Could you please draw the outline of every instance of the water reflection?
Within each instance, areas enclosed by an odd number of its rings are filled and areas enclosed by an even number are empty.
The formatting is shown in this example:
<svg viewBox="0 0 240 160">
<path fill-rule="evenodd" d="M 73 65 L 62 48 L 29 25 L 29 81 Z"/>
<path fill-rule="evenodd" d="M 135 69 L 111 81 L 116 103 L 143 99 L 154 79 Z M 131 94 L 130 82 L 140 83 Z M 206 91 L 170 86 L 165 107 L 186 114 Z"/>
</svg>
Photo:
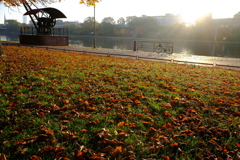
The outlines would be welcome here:
<svg viewBox="0 0 240 160">
<path fill-rule="evenodd" d="M 0 40 L 3 41 L 7 41 L 7 36 L 3 35 L 0 35 Z"/>
<path fill-rule="evenodd" d="M 204 42 L 182 41 L 174 41 L 174 53 L 177 53 L 191 55 L 213 56 L 221 57 L 225 57 L 240 58 L 240 43 L 222 43 Z M 146 39 L 124 38 L 107 38 L 97 37 L 96 42 L 96 47 L 99 48 L 121 49 L 126 50 L 133 50 L 133 45 L 135 40 L 140 41 L 146 41 Z M 77 46 L 93 47 L 93 37 L 73 37 L 75 38 L 70 38 L 70 45 Z M 146 48 L 144 51 L 152 52 L 154 48 Z M 154 40 L 157 41 L 162 41 L 160 40 Z"/>
<path fill-rule="evenodd" d="M 3 41 L 19 41 L 19 35 L 18 34 L 4 35 L 0 33 L 0 40 Z"/>
<path fill-rule="evenodd" d="M 225 42 L 219 43 L 205 42 L 187 41 L 183 41 L 177 40 L 179 41 L 173 41 L 174 45 L 173 48 L 173 52 L 176 53 L 180 54 L 193 55 L 212 56 L 223 57 L 240 58 L 240 43 L 231 43 Z M 134 41 L 166 41 L 164 40 L 140 39 L 132 38 L 110 37 L 97 37 L 96 40 L 96 48 L 105 48 L 116 49 L 129 50 L 133 50 L 133 47 Z M 89 47 L 93 47 L 93 37 L 84 37 L 76 36 L 72 37 L 70 36 L 69 38 L 69 42 L 70 46 Z M 18 35 L 0 35 L 1 40 L 6 41 L 19 41 Z M 152 52 L 154 48 L 148 48 L 146 51 Z"/>
<path fill-rule="evenodd" d="M 124 38 L 106 37 L 97 37 L 96 40 L 96 48 L 105 48 L 116 49 L 129 50 L 133 50 L 133 43 L 135 39 L 128 38 Z M 70 37 L 69 45 L 70 44 L 72 46 L 76 46 L 78 44 L 82 47 L 93 47 L 93 37 Z"/>
<path fill-rule="evenodd" d="M 177 53 L 188 54 L 195 55 L 212 56 L 221 57 L 225 57 L 240 58 L 240 44 L 238 43 L 224 43 L 198 42 L 178 42 L 174 43 L 174 52 Z"/>
<path fill-rule="evenodd" d="M 71 46 L 76 46 L 83 47 L 83 42 L 80 40 L 75 41 L 71 40 L 69 42 Z"/>
</svg>

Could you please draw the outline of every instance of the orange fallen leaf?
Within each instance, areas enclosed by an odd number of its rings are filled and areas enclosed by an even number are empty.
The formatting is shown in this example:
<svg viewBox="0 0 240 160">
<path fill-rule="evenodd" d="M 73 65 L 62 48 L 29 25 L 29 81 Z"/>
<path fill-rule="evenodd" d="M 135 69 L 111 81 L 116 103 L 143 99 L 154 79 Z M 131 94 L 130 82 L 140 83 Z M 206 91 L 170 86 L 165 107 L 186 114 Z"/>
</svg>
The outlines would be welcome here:
<svg viewBox="0 0 240 160">
<path fill-rule="evenodd" d="M 240 150 L 240 143 L 236 145 Z"/>
<path fill-rule="evenodd" d="M 150 122 L 145 121 L 141 122 L 145 124 L 150 124 Z"/>
<path fill-rule="evenodd" d="M 170 160 L 170 157 L 169 156 L 165 156 L 165 158 L 166 160 Z"/>
<path fill-rule="evenodd" d="M 86 101 L 83 103 L 88 106 L 90 104 L 88 103 L 90 102 Z"/>
<path fill-rule="evenodd" d="M 118 136 L 127 136 L 130 135 L 124 132 L 120 132 L 119 134 L 118 132 Z"/>
<path fill-rule="evenodd" d="M 64 100 L 63 102 L 66 104 L 70 103 L 69 102 L 69 100 Z"/>
<path fill-rule="evenodd" d="M 77 152 L 77 156 L 83 156 L 83 152 L 79 151 Z"/>
<path fill-rule="evenodd" d="M 176 141 L 175 143 L 173 143 L 169 146 L 173 147 L 177 147 L 179 145 Z"/>
<path fill-rule="evenodd" d="M 42 119 L 43 118 L 45 117 L 45 113 L 44 112 L 40 112 L 39 115 Z"/>
<path fill-rule="evenodd" d="M 62 120 L 59 122 L 65 123 L 69 123 L 71 121 L 67 120 Z"/>
<path fill-rule="evenodd" d="M 124 126 L 125 122 L 120 122 L 116 125 L 118 126 L 121 127 L 119 126 Z"/>
<path fill-rule="evenodd" d="M 175 97 L 174 100 L 180 100 L 180 98 L 179 97 Z"/>
<path fill-rule="evenodd" d="M 169 103 L 162 105 L 166 108 L 171 108 L 173 106 Z"/>
<path fill-rule="evenodd" d="M 132 103 L 136 104 L 140 104 L 142 103 L 138 100 L 136 100 Z"/>
<path fill-rule="evenodd" d="M 51 131 L 46 134 L 53 135 L 54 135 L 54 131 Z"/>
<path fill-rule="evenodd" d="M 114 151 L 114 154 L 117 154 L 122 153 L 122 146 L 117 146 Z"/>
<path fill-rule="evenodd" d="M 74 135 L 70 137 L 72 138 L 70 139 L 77 139 L 79 137 Z"/>
<path fill-rule="evenodd" d="M 59 147 L 59 150 L 63 150 L 67 148 L 65 147 L 61 146 L 63 147 Z"/>
</svg>

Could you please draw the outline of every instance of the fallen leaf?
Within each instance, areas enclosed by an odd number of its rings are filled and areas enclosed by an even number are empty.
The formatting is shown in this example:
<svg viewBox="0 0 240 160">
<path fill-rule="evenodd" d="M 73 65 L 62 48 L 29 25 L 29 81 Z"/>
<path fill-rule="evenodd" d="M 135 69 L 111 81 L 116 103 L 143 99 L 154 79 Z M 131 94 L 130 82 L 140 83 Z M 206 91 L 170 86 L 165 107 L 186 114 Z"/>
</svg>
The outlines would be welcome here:
<svg viewBox="0 0 240 160">
<path fill-rule="evenodd" d="M 112 148 L 114 147 L 108 146 L 106 147 L 100 151 L 106 153 L 111 153 L 112 152 L 116 149 Z"/>
<path fill-rule="evenodd" d="M 71 101 L 67 100 L 62 101 L 66 104 L 70 104 L 68 103 Z"/>
<path fill-rule="evenodd" d="M 5 155 L 2 153 L 0 153 L 0 160 L 7 160 Z"/>
<path fill-rule="evenodd" d="M 88 130 L 86 129 L 81 129 L 82 132 L 86 132 Z"/>
</svg>

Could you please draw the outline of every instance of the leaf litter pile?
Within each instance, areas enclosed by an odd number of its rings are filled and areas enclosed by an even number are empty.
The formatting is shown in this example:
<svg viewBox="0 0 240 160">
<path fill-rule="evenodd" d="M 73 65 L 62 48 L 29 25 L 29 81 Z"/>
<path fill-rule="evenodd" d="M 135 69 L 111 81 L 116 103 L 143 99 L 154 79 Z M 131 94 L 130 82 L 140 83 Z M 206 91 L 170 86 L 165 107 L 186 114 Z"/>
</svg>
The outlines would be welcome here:
<svg viewBox="0 0 240 160">
<path fill-rule="evenodd" d="M 84 54 L 23 47 L 4 46 L 5 57 L 1 57 L 0 70 L 0 157 L 8 159 L 29 159 L 36 160 L 55 159 L 59 160 L 76 159 L 90 159 L 94 160 L 115 159 L 131 160 L 138 159 L 195 159 L 199 160 L 206 159 L 240 159 L 240 72 L 236 71 L 187 65 L 170 64 L 148 61 L 125 59 Z"/>
</svg>

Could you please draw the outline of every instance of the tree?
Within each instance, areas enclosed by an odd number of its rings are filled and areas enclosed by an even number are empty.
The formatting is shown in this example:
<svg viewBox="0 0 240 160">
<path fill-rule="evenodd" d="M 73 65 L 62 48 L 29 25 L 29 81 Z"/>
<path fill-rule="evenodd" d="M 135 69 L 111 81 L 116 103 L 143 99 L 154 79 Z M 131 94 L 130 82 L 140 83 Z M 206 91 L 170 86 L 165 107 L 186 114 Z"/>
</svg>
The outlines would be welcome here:
<svg viewBox="0 0 240 160">
<path fill-rule="evenodd" d="M 127 24 L 129 28 L 130 29 L 134 31 L 135 32 L 135 36 L 141 36 L 139 37 L 146 36 L 150 36 L 148 35 L 152 32 L 155 32 L 156 30 L 157 22 L 154 18 L 150 17 L 127 17 Z"/>
<path fill-rule="evenodd" d="M 126 18 L 126 23 L 128 24 L 133 21 L 138 17 L 134 16 L 129 16 L 127 17 Z"/>
<path fill-rule="evenodd" d="M 214 34 L 213 36 L 214 30 L 214 26 L 212 18 L 212 14 L 210 13 L 207 14 L 199 18 L 195 21 L 196 25 L 195 26 L 194 35 L 196 40 L 204 40 L 202 41 L 209 40 L 213 40 Z"/>
<path fill-rule="evenodd" d="M 230 40 L 231 36 L 230 32 L 231 33 L 232 30 L 233 32 L 234 28 L 233 29 L 229 29 L 231 28 L 227 26 L 222 26 L 218 28 L 217 27 L 217 32 L 216 39 L 217 41 L 221 41 L 228 40 L 226 41 Z M 235 35 L 234 33 L 233 35 Z"/>
<path fill-rule="evenodd" d="M 100 26 L 100 30 L 101 34 L 103 34 L 105 36 L 109 36 L 113 35 L 115 27 L 116 26 L 108 22 L 102 22 Z"/>
<path fill-rule="evenodd" d="M 74 23 L 70 24 L 68 27 L 67 25 L 68 31 L 68 33 L 71 35 L 78 35 L 80 31 L 80 27 L 77 23 Z"/>
<path fill-rule="evenodd" d="M 84 4 L 88 6 L 95 6 L 96 3 L 99 3 L 99 0 L 80 0 L 80 4 Z"/>
<path fill-rule="evenodd" d="M 121 36 L 126 36 L 127 34 L 127 29 L 125 28 L 120 28 L 116 30 L 115 33 L 116 35 Z"/>
<path fill-rule="evenodd" d="M 115 24 L 115 22 L 114 18 L 110 17 L 105 17 L 102 21 L 102 22 L 109 23 L 113 25 Z"/>
<path fill-rule="evenodd" d="M 161 37 L 163 37 L 169 39 L 186 39 L 188 38 L 188 34 L 187 34 L 189 27 L 188 27 L 183 23 L 177 23 L 179 24 L 174 24 L 170 26 L 165 27 L 165 28 L 163 27 L 161 28 L 162 32 Z"/>
<path fill-rule="evenodd" d="M 94 32 L 93 28 L 94 24 L 94 17 L 87 17 L 81 25 L 81 33 L 84 34 L 88 34 L 88 35 L 93 33 Z M 96 29 L 97 31 L 99 27 L 99 23 L 97 22 L 95 22 Z"/>
<path fill-rule="evenodd" d="M 102 21 L 100 25 L 100 32 L 102 35 L 109 36 L 113 35 L 115 27 L 115 23 L 114 18 L 110 17 L 105 17 Z"/>
<path fill-rule="evenodd" d="M 44 5 L 45 3 L 45 5 L 48 4 L 55 2 L 57 1 L 51 0 L 0 0 L 0 3 L 4 3 L 5 6 L 10 7 L 16 7 L 20 6 L 24 3 L 35 3 L 33 4 L 39 3 Z M 80 4 L 86 4 L 88 6 L 93 6 L 96 4 L 94 3 L 99 3 L 100 0 L 80 0 Z M 61 2 L 61 0 L 58 1 Z"/>
<path fill-rule="evenodd" d="M 9 31 L 14 32 L 14 31 L 18 31 L 21 24 L 21 23 L 16 20 L 7 20 L 7 24 L 6 27 Z"/>
<path fill-rule="evenodd" d="M 240 27 L 234 27 L 233 29 L 232 27 L 231 35 L 230 39 L 233 41 L 238 41 L 239 43 L 240 39 Z"/>
<path fill-rule="evenodd" d="M 121 25 L 125 25 L 125 19 L 122 17 L 120 17 L 117 21 L 117 23 Z"/>
</svg>

